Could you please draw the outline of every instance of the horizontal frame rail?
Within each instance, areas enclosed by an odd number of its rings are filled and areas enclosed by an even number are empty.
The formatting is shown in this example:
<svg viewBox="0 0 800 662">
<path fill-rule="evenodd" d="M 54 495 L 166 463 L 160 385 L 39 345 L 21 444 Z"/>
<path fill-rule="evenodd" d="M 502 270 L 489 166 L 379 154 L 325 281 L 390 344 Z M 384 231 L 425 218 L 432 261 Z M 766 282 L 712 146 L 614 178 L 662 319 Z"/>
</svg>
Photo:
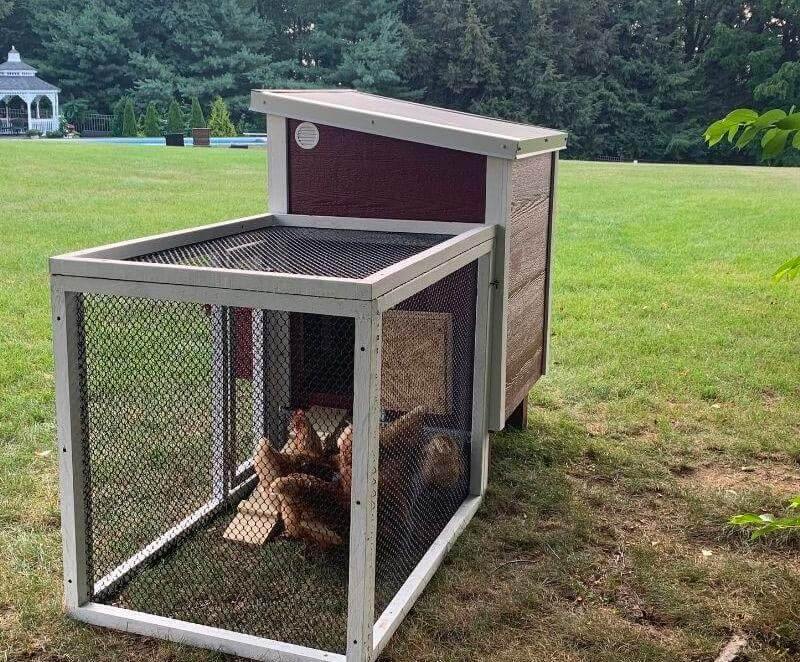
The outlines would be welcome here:
<svg viewBox="0 0 800 662">
<path fill-rule="evenodd" d="M 60 276 L 53 276 L 51 280 L 65 291 L 108 294 L 171 301 L 184 301 L 256 309 L 322 314 L 347 317 L 355 317 L 370 303 L 357 300 L 340 299 L 235 289 L 211 288 L 201 286 L 168 284 L 86 277 Z"/>
<path fill-rule="evenodd" d="M 275 224 L 272 216 L 268 214 L 260 214 L 181 230 L 124 241 L 68 253 L 51 258 L 51 263 L 66 258 L 95 258 L 121 260 L 151 253 L 184 246 L 202 241 L 206 241 L 244 232 L 265 228 Z"/>
<path fill-rule="evenodd" d="M 426 221 L 373 219 L 284 215 L 267 215 L 253 217 L 80 251 L 50 258 L 50 271 L 53 276 L 64 276 L 225 290 L 236 290 L 340 300 L 367 301 L 373 300 L 459 254 L 495 236 L 496 227 L 480 224 L 438 223 Z M 448 234 L 451 238 L 362 279 L 332 277 L 170 264 L 159 264 L 129 261 L 128 258 L 174 247 L 276 225 L 316 228 L 335 228 L 382 232 L 428 232 Z"/>
<path fill-rule="evenodd" d="M 294 214 L 276 214 L 274 216 L 275 225 L 295 227 L 309 227 L 399 233 L 428 234 L 457 235 L 478 228 L 483 227 L 483 223 L 465 222 L 444 222 L 424 220 L 405 220 L 362 217 L 322 216 Z"/>
<path fill-rule="evenodd" d="M 404 283 L 409 281 L 452 258 L 484 242 L 488 242 L 494 239 L 496 230 L 495 226 L 479 226 L 464 233 L 457 235 L 452 238 L 382 270 L 365 279 L 373 288 L 373 297 L 378 297 Z"/>
<path fill-rule="evenodd" d="M 473 517 L 481 505 L 482 497 L 476 496 L 467 499 L 456 512 L 409 576 L 403 585 L 375 623 L 373 630 L 373 659 L 377 658 L 427 585 L 446 555 Z"/>
<path fill-rule="evenodd" d="M 91 624 L 204 648 L 221 653 L 270 662 L 347 662 L 343 655 L 230 631 L 111 606 L 91 602 L 69 611 L 70 617 Z"/>
<path fill-rule="evenodd" d="M 363 300 L 371 298 L 371 287 L 357 279 L 277 273 L 168 264 L 157 264 L 111 259 L 61 257 L 51 259 L 51 274 L 77 276 L 180 285 L 194 285 L 213 288 L 246 290 L 294 295 L 311 295 L 321 298 L 330 298 Z"/>
<path fill-rule="evenodd" d="M 389 309 L 425 288 L 447 276 L 464 266 L 491 252 L 493 245 L 493 240 L 488 240 L 473 247 L 434 267 L 417 277 L 398 286 L 376 299 L 380 311 L 384 311 Z"/>
</svg>

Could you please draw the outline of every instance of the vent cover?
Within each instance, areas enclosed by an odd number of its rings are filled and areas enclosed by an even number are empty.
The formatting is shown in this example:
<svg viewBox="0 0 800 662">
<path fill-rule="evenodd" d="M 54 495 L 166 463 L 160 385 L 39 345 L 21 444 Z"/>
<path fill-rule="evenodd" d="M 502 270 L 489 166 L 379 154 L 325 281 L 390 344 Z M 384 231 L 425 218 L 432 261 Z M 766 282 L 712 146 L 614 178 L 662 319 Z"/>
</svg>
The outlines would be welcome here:
<svg viewBox="0 0 800 662">
<path fill-rule="evenodd" d="M 302 122 L 295 128 L 295 141 L 301 148 L 309 150 L 315 148 L 319 141 L 319 130 L 315 124 L 308 122 Z"/>
</svg>

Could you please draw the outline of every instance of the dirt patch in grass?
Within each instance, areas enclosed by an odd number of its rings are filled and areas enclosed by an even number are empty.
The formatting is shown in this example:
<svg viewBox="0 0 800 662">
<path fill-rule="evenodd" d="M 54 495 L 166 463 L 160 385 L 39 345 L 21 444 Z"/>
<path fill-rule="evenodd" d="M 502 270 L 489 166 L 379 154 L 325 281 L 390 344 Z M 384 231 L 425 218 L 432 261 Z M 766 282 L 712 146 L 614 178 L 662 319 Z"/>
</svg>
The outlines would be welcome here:
<svg viewBox="0 0 800 662">
<path fill-rule="evenodd" d="M 683 467 L 678 470 L 678 481 L 688 487 L 699 487 L 703 489 L 744 492 L 756 489 L 770 488 L 781 493 L 790 494 L 800 493 L 800 465 L 794 464 L 790 465 L 773 463 L 744 464 L 737 466 L 733 466 L 716 463 L 709 463 L 696 467 Z"/>
</svg>

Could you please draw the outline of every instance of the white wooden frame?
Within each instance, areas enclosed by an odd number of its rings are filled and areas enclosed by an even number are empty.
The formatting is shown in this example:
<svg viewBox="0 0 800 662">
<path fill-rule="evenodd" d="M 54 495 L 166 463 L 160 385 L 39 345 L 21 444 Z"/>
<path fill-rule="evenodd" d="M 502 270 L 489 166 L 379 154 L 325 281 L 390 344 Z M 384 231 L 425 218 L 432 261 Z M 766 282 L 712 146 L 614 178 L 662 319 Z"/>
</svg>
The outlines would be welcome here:
<svg viewBox="0 0 800 662">
<path fill-rule="evenodd" d="M 332 227 L 332 219 L 323 217 L 284 215 L 259 215 L 228 222 L 113 244 L 50 258 L 50 274 L 62 276 L 73 276 L 153 284 L 177 285 L 282 294 L 305 297 L 371 301 L 449 258 L 494 238 L 496 229 L 492 226 L 459 223 L 453 224 L 437 223 L 437 234 L 450 234 L 454 237 L 363 279 L 303 275 L 128 261 L 133 257 L 252 230 L 278 225 L 327 228 Z M 388 230 L 390 221 L 376 222 L 371 219 L 341 218 L 340 228 L 379 232 L 398 232 L 410 222 L 420 226 L 421 221 L 391 222 L 394 229 Z"/>
<path fill-rule="evenodd" d="M 73 253 L 50 260 L 61 490 L 65 604 L 69 614 L 78 620 L 262 660 L 300 661 L 371 662 L 379 654 L 479 506 L 486 484 L 488 448 L 487 416 L 488 356 L 486 347 L 490 320 L 492 264 L 496 227 L 471 224 L 304 217 L 280 214 L 259 216 Z M 341 655 L 91 602 L 86 571 L 86 533 L 83 509 L 83 463 L 81 439 L 77 319 L 78 293 L 98 293 L 210 304 L 213 311 L 223 306 L 347 316 L 355 319 L 354 372 L 354 441 L 348 600 L 347 653 Z M 453 517 L 376 623 L 374 612 L 375 555 L 382 312 L 473 261 L 478 261 L 478 277 L 472 415 L 472 449 L 470 497 Z M 301 225 L 308 227 L 344 227 L 374 231 L 418 231 L 453 235 L 448 239 L 365 279 L 332 279 L 128 262 L 126 258 L 271 224 Z M 92 594 L 109 591 L 154 555 L 215 515 L 229 501 L 253 483 L 252 475 L 232 485 L 225 466 L 217 467 L 222 489 L 216 490 L 210 501 L 144 547 L 92 586 Z M 226 442 L 222 437 L 214 442 L 217 449 Z"/>
<path fill-rule="evenodd" d="M 507 343 L 507 316 L 508 300 L 506 284 L 506 277 L 510 252 L 509 237 L 505 227 L 510 213 L 511 197 L 511 173 L 513 161 L 496 158 L 487 158 L 485 223 L 496 227 L 492 288 L 491 326 L 489 337 L 490 349 L 489 403 L 488 428 L 493 431 L 502 430 L 505 424 L 506 347 Z"/>
</svg>

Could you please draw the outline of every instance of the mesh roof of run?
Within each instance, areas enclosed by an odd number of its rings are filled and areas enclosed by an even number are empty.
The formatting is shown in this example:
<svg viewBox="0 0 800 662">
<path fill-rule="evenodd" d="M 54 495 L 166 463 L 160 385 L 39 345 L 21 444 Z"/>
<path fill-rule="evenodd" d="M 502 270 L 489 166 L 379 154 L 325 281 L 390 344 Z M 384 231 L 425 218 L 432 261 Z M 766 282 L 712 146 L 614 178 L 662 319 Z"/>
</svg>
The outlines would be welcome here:
<svg viewBox="0 0 800 662">
<path fill-rule="evenodd" d="M 131 261 L 153 263 L 317 276 L 360 279 L 367 277 L 389 266 L 419 253 L 452 237 L 442 235 L 278 226 L 264 228 L 130 258 Z"/>
</svg>

